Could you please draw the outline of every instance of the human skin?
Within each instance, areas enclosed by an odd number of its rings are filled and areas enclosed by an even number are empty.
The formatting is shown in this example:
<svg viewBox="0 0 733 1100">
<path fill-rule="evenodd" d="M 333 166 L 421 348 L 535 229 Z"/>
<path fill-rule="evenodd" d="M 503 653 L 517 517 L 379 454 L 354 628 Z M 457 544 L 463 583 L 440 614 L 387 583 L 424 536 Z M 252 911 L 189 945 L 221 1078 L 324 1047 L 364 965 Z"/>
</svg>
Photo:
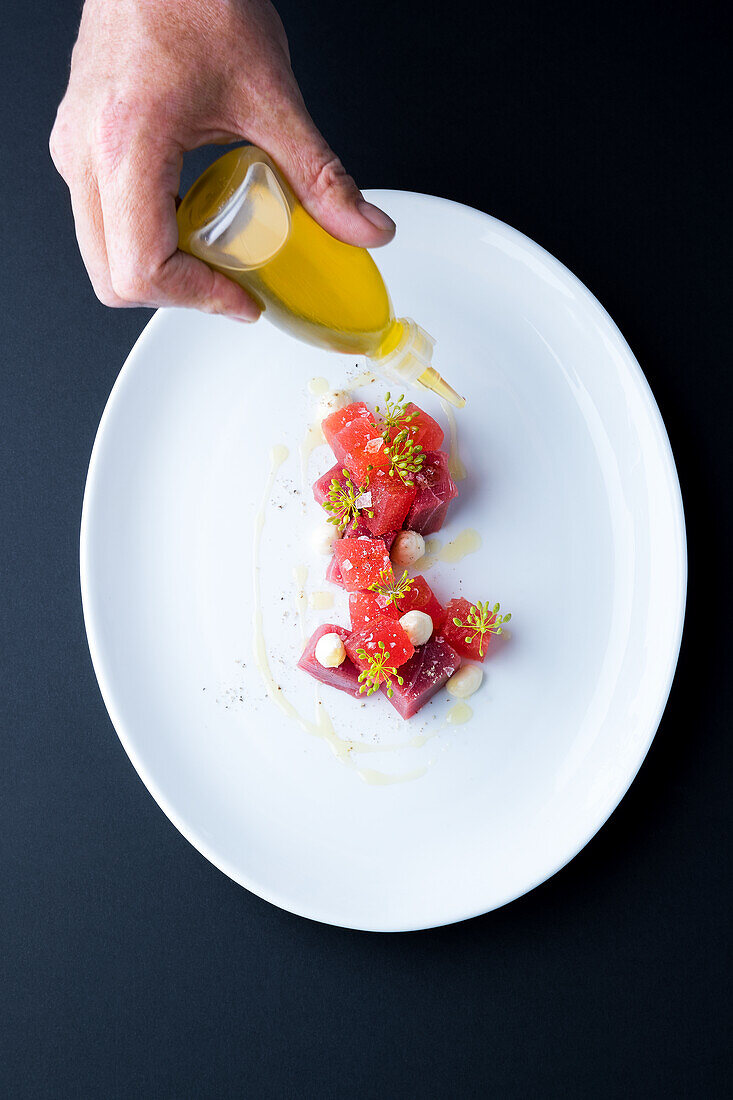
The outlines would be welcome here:
<svg viewBox="0 0 733 1100">
<path fill-rule="evenodd" d="M 277 12 L 268 0 L 86 0 L 72 57 L 70 79 L 50 136 L 50 150 L 55 166 L 69 187 L 79 248 L 97 297 L 109 307 L 181 305 L 252 322 L 260 309 L 242 287 L 177 248 L 178 233 L 175 214 L 183 153 L 206 144 L 249 140 L 271 154 L 307 211 L 332 235 L 350 244 L 375 247 L 391 241 L 396 227 L 388 216 L 365 200 L 311 119 L 291 69 L 287 38 Z"/>
</svg>

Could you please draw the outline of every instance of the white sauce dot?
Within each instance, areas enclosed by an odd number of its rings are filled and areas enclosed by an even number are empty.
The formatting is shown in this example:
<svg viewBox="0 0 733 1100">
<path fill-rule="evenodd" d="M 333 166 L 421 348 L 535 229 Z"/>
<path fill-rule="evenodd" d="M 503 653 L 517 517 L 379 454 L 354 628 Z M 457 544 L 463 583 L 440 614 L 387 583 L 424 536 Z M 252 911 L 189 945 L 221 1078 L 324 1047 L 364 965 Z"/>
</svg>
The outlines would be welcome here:
<svg viewBox="0 0 733 1100">
<path fill-rule="evenodd" d="M 417 646 L 425 644 L 429 639 L 433 632 L 433 623 L 431 617 L 427 614 L 418 610 L 411 610 L 403 615 L 399 621 L 413 646 Z"/>
<path fill-rule="evenodd" d="M 315 651 L 316 660 L 324 667 L 330 668 L 339 667 L 345 659 L 346 653 L 343 641 L 337 633 L 332 632 L 323 635 L 316 644 Z"/>
<path fill-rule="evenodd" d="M 332 553 L 335 545 L 339 538 L 339 533 L 336 526 L 328 523 L 324 523 L 315 528 L 311 535 L 311 544 L 316 552 L 326 555 Z"/>
<path fill-rule="evenodd" d="M 456 698 L 464 699 L 469 697 L 475 693 L 481 685 L 483 677 L 483 671 L 479 666 L 471 664 L 463 666 L 451 676 L 446 685 L 448 692 Z"/>
<path fill-rule="evenodd" d="M 425 540 L 419 532 L 408 530 L 398 532 L 390 551 L 391 558 L 394 564 L 402 568 L 407 568 L 425 555 Z"/>
<path fill-rule="evenodd" d="M 344 408 L 351 403 L 351 396 L 346 390 L 329 390 L 320 397 L 316 412 L 316 421 L 320 424 L 328 416 L 339 409 Z"/>
</svg>

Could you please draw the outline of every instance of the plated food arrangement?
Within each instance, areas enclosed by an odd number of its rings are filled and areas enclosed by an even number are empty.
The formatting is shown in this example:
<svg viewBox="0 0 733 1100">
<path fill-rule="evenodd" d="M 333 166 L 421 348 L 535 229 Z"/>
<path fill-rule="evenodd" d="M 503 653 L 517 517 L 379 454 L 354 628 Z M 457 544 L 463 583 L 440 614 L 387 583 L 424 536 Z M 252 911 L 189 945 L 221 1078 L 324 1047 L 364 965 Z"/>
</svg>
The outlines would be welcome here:
<svg viewBox="0 0 733 1100">
<path fill-rule="evenodd" d="M 382 689 L 359 697 L 320 683 L 297 667 L 308 638 L 319 625 L 352 633 L 348 590 L 323 580 L 340 533 L 310 490 L 317 477 L 335 463 L 312 413 L 330 391 L 343 386 L 374 409 L 388 388 L 398 397 L 403 383 L 378 385 L 374 367 L 349 354 L 336 361 L 267 325 L 241 326 L 194 311 L 158 311 L 132 352 L 113 391 L 97 435 L 86 486 L 81 535 L 81 582 L 90 651 L 106 706 L 132 764 L 170 821 L 205 857 L 243 887 L 295 914 L 350 928 L 395 931 L 438 926 L 486 912 L 537 886 L 573 858 L 609 817 L 638 771 L 658 726 L 674 671 L 684 615 L 686 568 L 684 518 L 675 467 L 664 426 L 640 367 L 607 313 L 570 272 L 529 239 L 485 214 L 429 196 L 383 191 L 366 195 L 399 222 L 399 237 L 379 256 L 393 297 L 432 325 L 449 376 L 470 399 L 457 413 L 409 392 L 445 429 L 445 440 L 426 448 L 449 453 L 449 471 L 459 490 L 437 535 L 399 535 L 409 546 L 422 536 L 427 552 L 409 567 L 396 561 L 397 539 L 388 552 L 395 578 L 423 576 L 446 613 L 450 598 L 503 600 L 515 615 L 500 637 L 490 636 L 484 662 L 463 656 L 458 676 L 484 676 L 478 693 L 464 701 L 441 690 L 413 718 L 403 721 Z M 316 525 L 328 550 L 312 554 L 306 544 Z M 377 593 L 359 589 L 361 604 Z"/>
<path fill-rule="evenodd" d="M 345 393 L 330 394 L 321 428 L 337 462 L 313 483 L 313 495 L 327 517 L 327 526 L 314 533 L 318 545 L 332 554 L 325 578 L 348 591 L 350 626 L 328 623 L 320 625 L 309 639 L 297 666 L 320 682 L 360 699 L 382 692 L 404 720 L 412 717 L 444 686 L 456 697 L 466 698 L 481 686 L 481 668 L 464 661 L 484 662 L 492 636 L 500 635 L 511 614 L 500 614 L 500 605 L 452 597 L 444 607 L 423 575 L 414 573 L 425 553 L 425 537 L 440 530 L 458 490 L 450 472 L 448 454 L 441 449 L 445 434 L 436 420 L 402 395 L 394 402 L 388 392 L 383 406 L 371 410 L 364 401 L 351 401 Z"/>
</svg>

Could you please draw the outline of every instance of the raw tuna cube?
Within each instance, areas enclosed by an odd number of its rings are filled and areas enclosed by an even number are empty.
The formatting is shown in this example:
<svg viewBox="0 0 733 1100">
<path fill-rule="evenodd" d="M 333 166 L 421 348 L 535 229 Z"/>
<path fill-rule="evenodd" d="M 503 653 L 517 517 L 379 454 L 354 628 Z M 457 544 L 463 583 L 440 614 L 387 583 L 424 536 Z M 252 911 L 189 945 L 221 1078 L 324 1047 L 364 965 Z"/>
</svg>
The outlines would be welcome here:
<svg viewBox="0 0 733 1100">
<path fill-rule="evenodd" d="M 417 648 L 412 658 L 400 667 L 400 675 L 403 679 L 402 686 L 394 680 L 392 684 L 393 693 L 389 700 L 403 719 L 409 719 L 440 689 L 460 666 L 461 662 L 460 656 L 442 636 L 433 637 L 422 646 Z M 380 690 L 386 695 L 386 690 L 383 684 Z M 356 635 L 352 635 L 351 643 Z"/>
<path fill-rule="evenodd" d="M 319 663 L 315 656 L 316 644 L 323 635 L 330 633 L 337 633 L 346 644 L 352 633 L 343 627 L 332 624 L 323 624 L 317 628 L 307 643 L 304 651 L 298 663 L 298 667 L 308 673 L 320 682 L 343 691 L 355 697 L 359 696 L 359 683 L 358 679 L 359 671 L 354 665 L 348 656 L 341 665 L 335 668 L 326 668 Z"/>
<path fill-rule="evenodd" d="M 446 610 L 438 601 L 428 583 L 422 575 L 418 575 L 413 578 L 413 584 L 403 597 L 397 602 L 398 612 L 398 618 L 407 612 L 413 610 L 418 610 L 430 615 L 436 633 L 445 620 Z"/>
<path fill-rule="evenodd" d="M 440 529 L 445 519 L 448 503 L 457 496 L 458 490 L 448 470 L 448 456 L 442 451 L 426 452 L 422 470 L 415 476 L 416 495 L 405 522 L 405 527 L 419 532 L 424 535 L 434 533 Z"/>
<path fill-rule="evenodd" d="M 364 515 L 364 523 L 373 535 L 380 535 L 387 531 L 400 529 L 415 498 L 417 490 L 414 486 L 406 486 L 398 476 L 391 477 L 386 473 L 382 471 L 371 474 L 369 488 L 372 500 L 368 510 L 374 513 L 372 517 Z"/>
<path fill-rule="evenodd" d="M 390 551 L 393 543 L 398 533 L 398 530 L 391 530 L 384 533 L 379 536 L 385 543 L 388 552 Z"/>
<path fill-rule="evenodd" d="M 389 655 L 387 662 L 390 666 L 399 667 L 409 660 L 415 651 L 406 633 L 396 620 L 383 618 L 359 631 L 353 632 L 345 643 L 348 655 L 353 663 L 361 670 L 367 669 L 370 663 L 369 657 L 378 654 L 381 642 Z M 358 657 L 358 650 L 363 650 L 369 655 L 366 659 Z"/>
<path fill-rule="evenodd" d="M 393 580 L 394 576 L 388 552 L 383 541 L 378 538 L 358 537 L 360 538 L 343 538 L 336 543 L 334 550 L 334 556 L 340 568 L 343 586 L 349 591 L 366 590 L 372 584 L 380 581 L 380 574 L 386 572 L 389 580 Z"/>
<path fill-rule="evenodd" d="M 375 537 L 367 525 L 368 517 L 360 515 L 350 523 L 344 532 L 344 537 L 358 537 L 362 536 Z M 378 537 L 384 542 L 387 549 L 389 551 L 398 533 L 398 528 L 381 533 Z"/>
<path fill-rule="evenodd" d="M 361 513 L 354 519 L 352 519 L 344 531 L 343 537 L 353 538 L 364 537 L 373 537 L 364 520 Z"/>
<path fill-rule="evenodd" d="M 313 483 L 313 494 L 317 503 L 321 505 L 328 499 L 329 491 L 333 480 L 338 481 L 340 485 L 346 484 L 346 479 L 343 473 L 343 464 L 337 463 Z"/>
<path fill-rule="evenodd" d="M 384 441 L 378 428 L 369 421 L 359 418 L 346 425 L 333 440 L 332 447 L 337 458 L 348 468 L 354 480 L 363 485 L 371 467 L 373 471 L 389 469 L 390 459 L 385 448 Z"/>
<path fill-rule="evenodd" d="M 444 433 L 439 424 L 428 414 L 410 401 L 405 408 L 405 419 L 412 413 L 416 414 L 413 418 L 405 423 L 412 438 L 413 444 L 422 446 L 423 451 L 438 451 L 442 444 L 444 437 Z M 398 431 L 404 425 L 398 425 Z"/>
<path fill-rule="evenodd" d="M 373 416 L 365 402 L 354 402 L 341 409 L 336 410 L 323 420 L 322 427 L 326 440 L 335 452 L 333 441 L 345 426 L 355 420 L 360 419 L 372 422 Z"/>
<path fill-rule="evenodd" d="M 469 601 L 463 598 L 450 599 L 447 605 L 445 619 L 440 632 L 462 656 L 475 660 L 483 662 L 485 658 L 492 634 L 488 631 L 481 635 L 473 627 L 457 627 L 453 620 L 457 617 L 463 624 L 467 622 L 468 614 L 472 605 Z M 495 616 L 491 616 L 488 622 L 493 622 Z M 473 638 L 472 642 L 465 641 L 469 637 Z"/>
<path fill-rule="evenodd" d="M 358 591 L 349 593 L 349 608 L 352 630 L 358 631 L 385 618 L 399 619 L 399 613 L 392 603 L 386 608 L 381 606 L 375 593 Z"/>
</svg>

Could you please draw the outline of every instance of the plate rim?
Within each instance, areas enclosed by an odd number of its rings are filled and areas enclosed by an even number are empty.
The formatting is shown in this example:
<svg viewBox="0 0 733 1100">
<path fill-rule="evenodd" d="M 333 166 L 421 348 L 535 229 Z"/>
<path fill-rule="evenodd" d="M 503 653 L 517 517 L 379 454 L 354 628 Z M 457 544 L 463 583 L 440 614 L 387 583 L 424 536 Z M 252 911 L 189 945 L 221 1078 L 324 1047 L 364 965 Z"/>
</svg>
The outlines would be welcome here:
<svg viewBox="0 0 733 1100">
<path fill-rule="evenodd" d="M 93 609 L 94 602 L 89 565 L 91 554 L 91 515 L 106 431 L 116 406 L 132 374 L 134 361 L 163 322 L 161 315 L 170 311 L 157 309 L 131 347 L 106 400 L 91 451 L 81 510 L 79 565 L 83 617 L 92 665 L 110 721 L 135 771 L 161 810 L 186 840 L 215 867 L 240 886 L 284 911 L 327 925 L 362 931 L 395 932 L 417 931 L 457 924 L 494 911 L 535 890 L 569 864 L 590 842 L 616 811 L 642 767 L 665 712 L 678 664 L 686 612 L 688 569 L 688 556 L 684 508 L 678 472 L 670 439 L 655 397 L 640 364 L 614 320 L 587 286 L 562 262 L 527 235 L 490 214 L 454 200 L 428 194 L 395 189 L 372 188 L 364 192 L 368 199 L 387 206 L 393 197 L 454 208 L 519 241 L 565 280 L 607 325 L 638 385 L 656 431 L 670 487 L 679 557 L 675 628 L 664 684 L 637 761 L 620 793 L 614 791 L 607 805 L 600 810 L 588 834 L 550 870 L 520 889 L 489 905 L 468 910 L 459 906 L 456 914 L 437 920 L 428 918 L 425 922 L 379 924 L 350 922 L 329 918 L 326 914 L 287 897 L 287 892 L 268 890 L 233 866 L 210 846 L 205 837 L 181 818 L 172 806 L 133 745 L 115 701 L 111 680 L 103 661 Z"/>
</svg>

